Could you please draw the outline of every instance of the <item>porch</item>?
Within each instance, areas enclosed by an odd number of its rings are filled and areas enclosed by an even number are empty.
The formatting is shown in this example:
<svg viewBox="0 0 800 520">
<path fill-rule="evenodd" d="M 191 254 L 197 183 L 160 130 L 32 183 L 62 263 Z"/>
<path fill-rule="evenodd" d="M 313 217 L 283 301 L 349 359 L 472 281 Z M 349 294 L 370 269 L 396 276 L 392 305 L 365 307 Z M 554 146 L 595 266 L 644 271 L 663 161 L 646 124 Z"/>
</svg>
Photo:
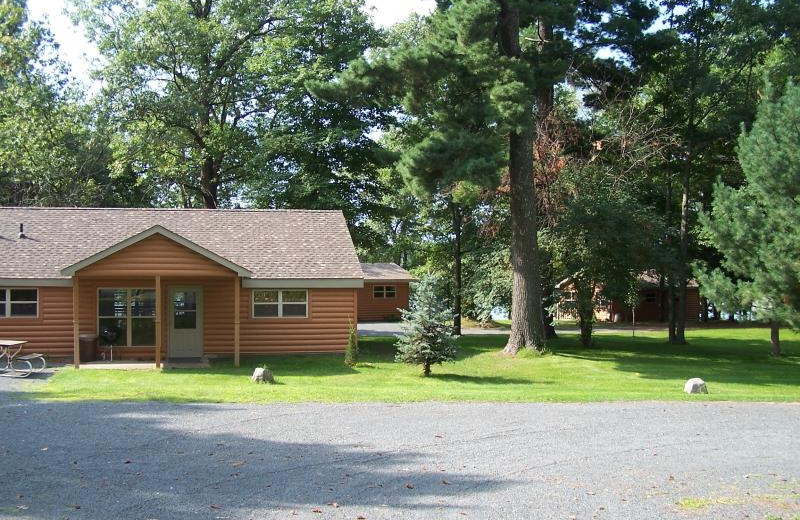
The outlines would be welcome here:
<svg viewBox="0 0 800 520">
<path fill-rule="evenodd" d="M 151 361 L 89 361 L 81 364 L 80 367 L 87 370 L 121 370 L 125 371 L 146 370 L 151 370 L 161 368 Z M 172 368 L 181 369 L 210 368 L 209 359 L 204 357 L 197 360 L 170 360 L 168 359 L 163 362 L 163 368 L 168 369 Z M 75 365 L 66 365 L 70 367 Z"/>
<path fill-rule="evenodd" d="M 240 364 L 241 278 L 236 276 L 196 278 L 187 276 L 177 277 L 169 272 L 169 276 L 104 278 L 77 276 L 73 278 L 73 367 L 78 368 L 131 370 L 167 366 L 208 366 L 207 355 L 212 354 L 233 354 L 235 367 Z M 97 335 L 98 346 L 104 360 L 81 359 L 81 336 L 84 332 Z"/>
<path fill-rule="evenodd" d="M 72 278 L 73 367 L 81 368 L 80 337 L 82 332 L 97 334 L 101 342 L 108 347 L 107 359 L 119 361 L 150 360 L 160 369 L 164 360 L 169 358 L 200 359 L 209 354 L 233 354 L 235 365 L 239 367 L 242 277 L 249 276 L 250 272 L 159 226 L 154 227 L 61 271 Z"/>
</svg>

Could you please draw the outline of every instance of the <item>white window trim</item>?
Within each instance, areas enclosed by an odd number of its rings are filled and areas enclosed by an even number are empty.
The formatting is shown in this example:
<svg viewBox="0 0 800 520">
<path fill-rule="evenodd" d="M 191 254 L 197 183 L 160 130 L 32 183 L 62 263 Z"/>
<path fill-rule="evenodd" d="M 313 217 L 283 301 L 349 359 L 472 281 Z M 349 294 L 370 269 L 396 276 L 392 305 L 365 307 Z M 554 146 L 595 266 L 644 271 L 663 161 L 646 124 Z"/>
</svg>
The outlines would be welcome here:
<svg viewBox="0 0 800 520">
<path fill-rule="evenodd" d="M 3 302 L 5 305 L 5 314 L 0 315 L 0 319 L 4 318 L 21 319 L 38 319 L 40 312 L 40 292 L 38 288 L 24 287 L 0 287 L 0 290 L 5 290 L 5 298 Z M 36 307 L 36 315 L 23 315 L 11 316 L 11 303 L 22 304 L 28 304 L 35 303 Z M 11 290 L 36 290 L 36 298 L 35 302 L 27 301 L 15 301 L 11 300 Z"/>
<path fill-rule="evenodd" d="M 260 288 L 251 290 L 251 317 L 254 319 L 307 319 L 309 316 L 309 293 L 308 289 L 277 289 Z M 304 316 L 283 316 L 283 294 L 285 291 L 292 292 L 296 292 L 303 291 L 305 294 L 305 305 L 306 311 Z M 260 291 L 278 291 L 278 303 L 267 303 L 265 302 L 255 303 L 255 294 Z M 278 309 L 278 316 L 256 316 L 255 311 L 256 305 L 277 305 Z M 288 304 L 300 304 L 300 302 L 288 302 Z"/>
<path fill-rule="evenodd" d="M 126 290 L 126 340 L 125 345 L 114 345 L 115 348 L 144 348 L 153 347 L 156 345 L 132 345 L 132 319 L 153 319 L 155 323 L 155 316 L 150 317 L 146 316 L 132 316 L 131 311 L 131 292 L 137 290 L 147 290 L 155 292 L 155 288 L 145 287 L 98 287 L 96 300 L 97 304 L 96 311 L 96 332 L 99 338 L 100 332 L 100 319 L 118 319 L 121 317 L 115 316 L 100 316 L 100 291 L 105 290 L 109 291 L 122 290 Z"/>
<path fill-rule="evenodd" d="M 375 299 L 388 300 L 397 299 L 397 285 L 373 285 L 373 298 Z M 387 289 L 392 288 L 395 295 L 391 296 L 387 296 Z M 376 295 L 376 289 L 381 289 L 380 296 Z"/>
</svg>

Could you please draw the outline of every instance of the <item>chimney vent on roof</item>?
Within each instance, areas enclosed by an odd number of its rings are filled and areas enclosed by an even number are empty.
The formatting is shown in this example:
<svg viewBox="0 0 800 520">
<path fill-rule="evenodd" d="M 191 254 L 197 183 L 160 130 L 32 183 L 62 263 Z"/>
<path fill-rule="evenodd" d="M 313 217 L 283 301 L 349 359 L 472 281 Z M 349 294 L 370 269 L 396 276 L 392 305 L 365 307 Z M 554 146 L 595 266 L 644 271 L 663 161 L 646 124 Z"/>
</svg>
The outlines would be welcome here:
<svg viewBox="0 0 800 520">
<path fill-rule="evenodd" d="M 21 223 L 19 225 L 19 238 L 22 239 L 26 238 L 24 231 L 24 225 L 25 224 Z"/>
</svg>

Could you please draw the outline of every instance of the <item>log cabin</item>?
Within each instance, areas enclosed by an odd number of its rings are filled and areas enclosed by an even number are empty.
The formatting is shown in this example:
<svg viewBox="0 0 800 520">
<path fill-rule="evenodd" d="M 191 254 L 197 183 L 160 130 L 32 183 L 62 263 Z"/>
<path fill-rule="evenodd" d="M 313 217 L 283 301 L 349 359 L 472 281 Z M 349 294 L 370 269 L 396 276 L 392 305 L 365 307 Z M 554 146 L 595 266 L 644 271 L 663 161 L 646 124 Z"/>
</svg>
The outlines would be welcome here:
<svg viewBox="0 0 800 520">
<path fill-rule="evenodd" d="M 401 319 L 401 309 L 408 309 L 409 303 L 410 283 L 417 281 L 410 273 L 395 263 L 362 263 L 361 267 L 364 274 L 364 287 L 358 291 L 358 310 L 359 320 L 365 322 L 374 321 L 396 321 Z"/>
<path fill-rule="evenodd" d="M 365 286 L 364 275 L 344 217 L 340 211 L 39 208 L 0 208 L 0 338 L 29 341 L 25 350 L 59 358 L 72 358 L 76 368 L 81 365 L 80 340 L 86 334 L 98 336 L 100 343 L 113 343 L 115 359 L 153 360 L 158 367 L 166 359 L 197 358 L 220 355 L 232 356 L 238 367 L 241 355 L 344 352 L 350 327 L 359 321 L 359 294 Z"/>
<path fill-rule="evenodd" d="M 655 271 L 650 270 L 642 273 L 639 277 L 639 303 L 635 310 L 635 320 L 643 322 L 666 322 L 668 317 L 669 291 L 663 285 L 660 275 Z M 602 296 L 602 287 L 597 287 L 594 300 L 595 304 L 594 313 L 596 322 L 610 322 L 614 321 L 627 322 L 633 321 L 634 314 L 622 302 L 610 300 Z M 566 279 L 558 283 L 555 288 L 559 291 L 559 301 L 556 307 L 556 320 L 568 320 L 577 319 L 577 314 L 575 308 L 575 292 L 570 279 Z M 687 282 L 687 322 L 694 323 L 699 321 L 701 308 L 699 286 L 698 282 L 693 279 Z"/>
</svg>

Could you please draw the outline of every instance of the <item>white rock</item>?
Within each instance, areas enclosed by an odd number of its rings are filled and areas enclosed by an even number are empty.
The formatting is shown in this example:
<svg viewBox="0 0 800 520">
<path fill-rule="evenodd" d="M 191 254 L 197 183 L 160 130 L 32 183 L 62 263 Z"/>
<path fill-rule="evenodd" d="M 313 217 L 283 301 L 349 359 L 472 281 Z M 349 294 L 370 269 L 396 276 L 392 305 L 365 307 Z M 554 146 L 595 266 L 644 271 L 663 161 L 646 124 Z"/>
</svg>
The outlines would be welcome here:
<svg viewBox="0 0 800 520">
<path fill-rule="evenodd" d="M 694 378 L 688 380 L 685 384 L 684 388 L 684 392 L 688 394 L 700 394 L 698 393 L 708 394 L 706 383 L 702 379 L 698 378 Z"/>
<path fill-rule="evenodd" d="M 264 380 L 264 375 L 265 369 L 263 368 L 255 368 L 255 369 L 252 376 L 251 377 L 251 381 L 254 383 L 263 383 L 265 379 Z"/>
<path fill-rule="evenodd" d="M 275 383 L 274 376 L 271 370 L 266 368 L 256 368 L 253 373 L 250 380 L 254 383 L 267 383 L 271 384 Z"/>
</svg>

